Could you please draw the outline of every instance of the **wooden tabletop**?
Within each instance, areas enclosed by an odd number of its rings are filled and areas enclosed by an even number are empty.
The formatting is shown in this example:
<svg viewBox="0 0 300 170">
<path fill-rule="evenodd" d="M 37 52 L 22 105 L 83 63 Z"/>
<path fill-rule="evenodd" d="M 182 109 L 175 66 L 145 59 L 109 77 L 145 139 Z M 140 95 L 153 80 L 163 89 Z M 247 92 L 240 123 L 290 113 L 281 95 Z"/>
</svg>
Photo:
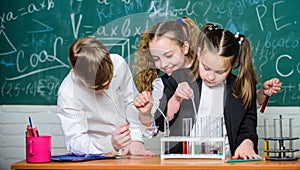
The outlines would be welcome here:
<svg viewBox="0 0 300 170">
<path fill-rule="evenodd" d="M 300 161 L 261 161 L 256 161 L 233 163 L 227 163 L 223 160 L 203 159 L 169 159 L 161 160 L 159 156 L 152 157 L 134 156 L 130 156 L 117 159 L 113 159 L 97 160 L 81 162 L 61 162 L 39 163 L 28 163 L 24 160 L 11 165 L 11 169 L 19 170 L 24 169 L 53 169 L 51 170 L 60 169 L 92 169 L 94 170 L 103 169 L 107 170 L 112 169 L 124 169 L 131 170 L 140 169 L 138 170 L 145 169 L 157 170 L 162 169 L 170 169 L 174 170 L 179 169 L 190 169 L 227 170 L 225 169 L 236 170 L 240 169 L 247 170 L 253 169 L 260 170 L 300 170 Z"/>
</svg>

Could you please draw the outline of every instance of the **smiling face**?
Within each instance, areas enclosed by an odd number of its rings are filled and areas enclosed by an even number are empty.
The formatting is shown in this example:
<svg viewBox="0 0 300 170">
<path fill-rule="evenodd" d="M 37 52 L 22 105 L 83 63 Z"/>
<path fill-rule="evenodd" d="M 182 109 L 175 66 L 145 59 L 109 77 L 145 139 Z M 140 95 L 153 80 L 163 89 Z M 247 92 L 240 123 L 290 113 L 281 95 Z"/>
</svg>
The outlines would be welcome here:
<svg viewBox="0 0 300 170">
<path fill-rule="evenodd" d="M 157 68 L 162 71 L 169 75 L 175 70 L 185 67 L 185 60 L 186 58 L 184 54 L 187 53 L 188 47 L 185 46 L 187 45 L 183 45 L 183 47 L 180 47 L 176 42 L 169 38 L 162 36 L 158 38 L 155 38 L 151 41 L 149 43 L 149 49 L 152 58 L 156 67 Z"/>
<path fill-rule="evenodd" d="M 200 48 L 198 49 L 199 71 L 199 72 L 201 79 L 205 82 L 207 86 L 212 87 L 216 86 L 225 81 L 226 78 L 230 72 L 232 68 L 230 62 L 231 64 L 231 61 L 232 57 L 226 57 L 218 56 L 216 53 L 208 51 L 209 50 L 205 49 L 200 53 Z"/>
</svg>

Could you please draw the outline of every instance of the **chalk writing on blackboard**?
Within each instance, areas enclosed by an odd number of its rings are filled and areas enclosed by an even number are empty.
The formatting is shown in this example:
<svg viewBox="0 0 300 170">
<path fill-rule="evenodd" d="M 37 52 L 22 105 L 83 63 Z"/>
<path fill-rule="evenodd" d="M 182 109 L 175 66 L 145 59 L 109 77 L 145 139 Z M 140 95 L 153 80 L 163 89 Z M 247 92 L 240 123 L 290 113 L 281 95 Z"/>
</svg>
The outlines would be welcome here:
<svg viewBox="0 0 300 170">
<path fill-rule="evenodd" d="M 182 0 L 99 0 L 94 1 L 86 0 L 49 0 L 21 1 L 13 0 L 6 2 L 1 2 L 0 9 L 0 69 L 1 73 L 0 84 L 0 104 L 56 104 L 57 91 L 61 82 L 70 69 L 68 58 L 68 47 L 75 39 L 84 36 L 93 36 L 104 43 L 112 53 L 117 53 L 123 56 L 130 66 L 134 61 L 133 56 L 141 34 L 147 27 L 163 20 L 175 20 L 181 17 L 186 16 L 194 20 L 199 27 L 208 22 L 214 23 L 233 32 L 239 32 L 247 36 L 251 42 L 253 61 L 258 77 L 258 84 L 256 88 L 260 88 L 262 82 L 273 77 L 278 77 L 283 82 L 282 90 L 270 98 L 269 104 L 276 106 L 298 106 L 300 102 L 300 53 L 299 48 L 300 34 L 299 30 L 300 11 L 296 8 L 300 6 L 300 1 L 276 0 L 272 1 L 258 0 L 254 1 L 232 0 L 206 0 L 202 1 Z"/>
</svg>

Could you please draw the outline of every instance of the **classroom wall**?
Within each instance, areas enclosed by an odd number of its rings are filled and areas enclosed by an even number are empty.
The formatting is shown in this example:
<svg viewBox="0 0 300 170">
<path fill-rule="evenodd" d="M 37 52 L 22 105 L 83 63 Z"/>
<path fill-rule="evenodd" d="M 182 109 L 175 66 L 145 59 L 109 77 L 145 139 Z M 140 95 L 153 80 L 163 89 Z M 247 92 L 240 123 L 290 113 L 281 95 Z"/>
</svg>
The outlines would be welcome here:
<svg viewBox="0 0 300 170">
<path fill-rule="evenodd" d="M 24 136 L 25 128 L 28 123 L 28 115 L 32 118 L 34 125 L 38 127 L 41 135 L 52 135 L 52 154 L 61 154 L 67 152 L 65 147 L 59 120 L 56 114 L 56 106 L 32 105 L 0 105 L 0 168 L 2 170 L 6 170 L 10 169 L 10 164 L 25 159 L 25 140 Z M 258 131 L 259 137 L 263 137 L 263 120 L 266 118 L 272 120 L 279 117 L 279 114 L 283 114 L 283 118 L 294 118 L 293 122 L 293 137 L 300 137 L 300 107 L 267 107 L 264 114 L 258 113 Z M 151 139 L 145 139 L 146 147 L 158 155 L 160 152 L 160 143 L 159 139 L 161 135 L 159 135 Z M 259 154 L 263 156 L 263 140 L 259 139 Z M 293 143 L 295 148 L 300 149 L 300 140 L 298 140 Z M 290 130 L 285 121 L 283 121 L 284 127 L 284 131 Z M 270 128 L 271 136 L 273 131 L 271 123 Z M 299 158 L 300 153 L 298 152 L 296 154 Z M 284 145 L 288 146 L 288 142 Z"/>
<path fill-rule="evenodd" d="M 282 85 L 282 90 L 270 99 L 268 106 L 299 106 L 300 100 L 300 82 L 295 80 L 299 80 L 300 72 L 299 68 L 300 58 L 299 42 L 300 36 L 299 28 L 300 10 L 299 11 L 300 1 L 275 0 L 195 0 L 63 0 L 29 0 L 25 1 L 13 0 L 9 1 L 0 1 L 0 74 L 0 105 L 56 105 L 57 91 L 61 82 L 70 69 L 68 58 L 68 47 L 75 39 L 85 36 L 93 36 L 100 40 L 111 52 L 119 54 L 126 59 L 127 63 L 131 65 L 134 60 L 134 55 L 141 33 L 149 26 L 164 20 L 176 20 L 181 17 L 186 16 L 194 20 L 198 27 L 202 27 L 205 23 L 210 22 L 229 30 L 234 34 L 238 32 L 246 36 L 251 44 L 254 67 L 258 78 L 258 87 L 263 82 L 274 77 L 280 78 Z"/>
<path fill-rule="evenodd" d="M 118 52 L 131 64 L 130 55 L 135 51 L 135 44 L 139 38 L 138 32 L 142 31 L 153 22 L 157 22 L 161 19 L 176 19 L 183 16 L 187 16 L 193 19 L 199 27 L 208 22 L 213 22 L 224 28 L 247 35 L 250 39 L 253 46 L 253 52 L 254 62 L 260 83 L 274 77 L 279 77 L 283 83 L 282 90 L 269 101 L 269 105 L 264 114 L 259 114 L 258 131 L 259 135 L 263 137 L 263 120 L 266 116 L 270 119 L 277 118 L 279 114 L 283 114 L 284 118 L 288 117 L 295 118 L 293 127 L 295 136 L 299 138 L 300 114 L 299 98 L 300 84 L 295 80 L 299 79 L 299 37 L 299 1 L 276 0 L 272 1 L 259 0 L 255 1 L 217 0 L 198 1 L 190 0 L 118 0 L 103 0 L 99 1 L 83 0 L 71 0 L 25 1 L 16 0 L 12 1 L 1 1 L 0 5 L 1 17 L 0 39 L 1 45 L 0 84 L 1 88 L 0 107 L 0 170 L 10 169 L 10 163 L 25 159 L 25 141 L 24 134 L 29 114 L 42 135 L 52 135 L 52 154 L 66 153 L 59 120 L 55 113 L 56 92 L 62 79 L 69 71 L 67 59 L 67 47 L 77 37 L 92 35 L 100 39 L 107 45 L 113 40 L 127 48 Z M 44 54 L 48 57 L 54 56 L 62 63 L 62 67 L 40 74 L 24 77 L 23 70 L 16 69 L 16 58 L 22 58 L 22 69 L 28 66 L 27 71 L 57 66 L 55 62 L 40 62 L 38 67 L 27 62 L 39 54 Z M 160 145 L 159 136 L 145 140 L 146 147 L 156 153 L 160 153 Z M 259 145 L 260 154 L 262 155 L 263 144 L 261 139 Z M 295 148 L 300 148 L 300 139 L 294 143 Z M 54 54 L 53 49 L 57 50 L 56 57 Z M 57 45 L 57 49 L 52 46 Z"/>
</svg>

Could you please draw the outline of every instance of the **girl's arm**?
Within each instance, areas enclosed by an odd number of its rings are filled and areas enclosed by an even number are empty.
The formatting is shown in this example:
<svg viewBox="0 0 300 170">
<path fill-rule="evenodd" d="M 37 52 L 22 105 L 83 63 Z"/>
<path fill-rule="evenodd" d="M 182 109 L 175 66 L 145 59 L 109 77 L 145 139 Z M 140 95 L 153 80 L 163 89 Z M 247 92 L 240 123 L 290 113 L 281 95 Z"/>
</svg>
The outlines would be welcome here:
<svg viewBox="0 0 300 170">
<path fill-rule="evenodd" d="M 181 82 L 183 83 L 179 83 L 173 96 L 172 96 L 168 102 L 167 110 L 167 114 L 166 114 L 169 121 L 170 121 L 174 118 L 174 114 L 175 114 L 179 111 L 181 103 L 183 99 L 190 99 L 192 95 L 193 91 L 187 82 Z"/>
<path fill-rule="evenodd" d="M 259 105 L 262 105 L 266 97 L 266 96 L 270 96 L 274 94 L 278 93 L 278 92 L 281 88 L 281 83 L 279 79 L 278 78 L 274 78 L 269 80 L 268 80 L 263 83 L 262 87 L 258 90 L 257 95 L 257 101 Z"/>
<path fill-rule="evenodd" d="M 236 159 L 240 157 L 241 158 L 256 158 L 261 157 L 255 153 L 257 153 L 258 138 L 257 131 L 257 115 L 256 98 L 256 94 L 254 94 L 252 99 L 252 103 L 250 107 L 251 108 L 246 109 L 245 107 L 245 111 L 244 116 L 237 134 L 237 144 L 238 146 L 235 151 L 234 154 L 233 158 Z"/>
</svg>

